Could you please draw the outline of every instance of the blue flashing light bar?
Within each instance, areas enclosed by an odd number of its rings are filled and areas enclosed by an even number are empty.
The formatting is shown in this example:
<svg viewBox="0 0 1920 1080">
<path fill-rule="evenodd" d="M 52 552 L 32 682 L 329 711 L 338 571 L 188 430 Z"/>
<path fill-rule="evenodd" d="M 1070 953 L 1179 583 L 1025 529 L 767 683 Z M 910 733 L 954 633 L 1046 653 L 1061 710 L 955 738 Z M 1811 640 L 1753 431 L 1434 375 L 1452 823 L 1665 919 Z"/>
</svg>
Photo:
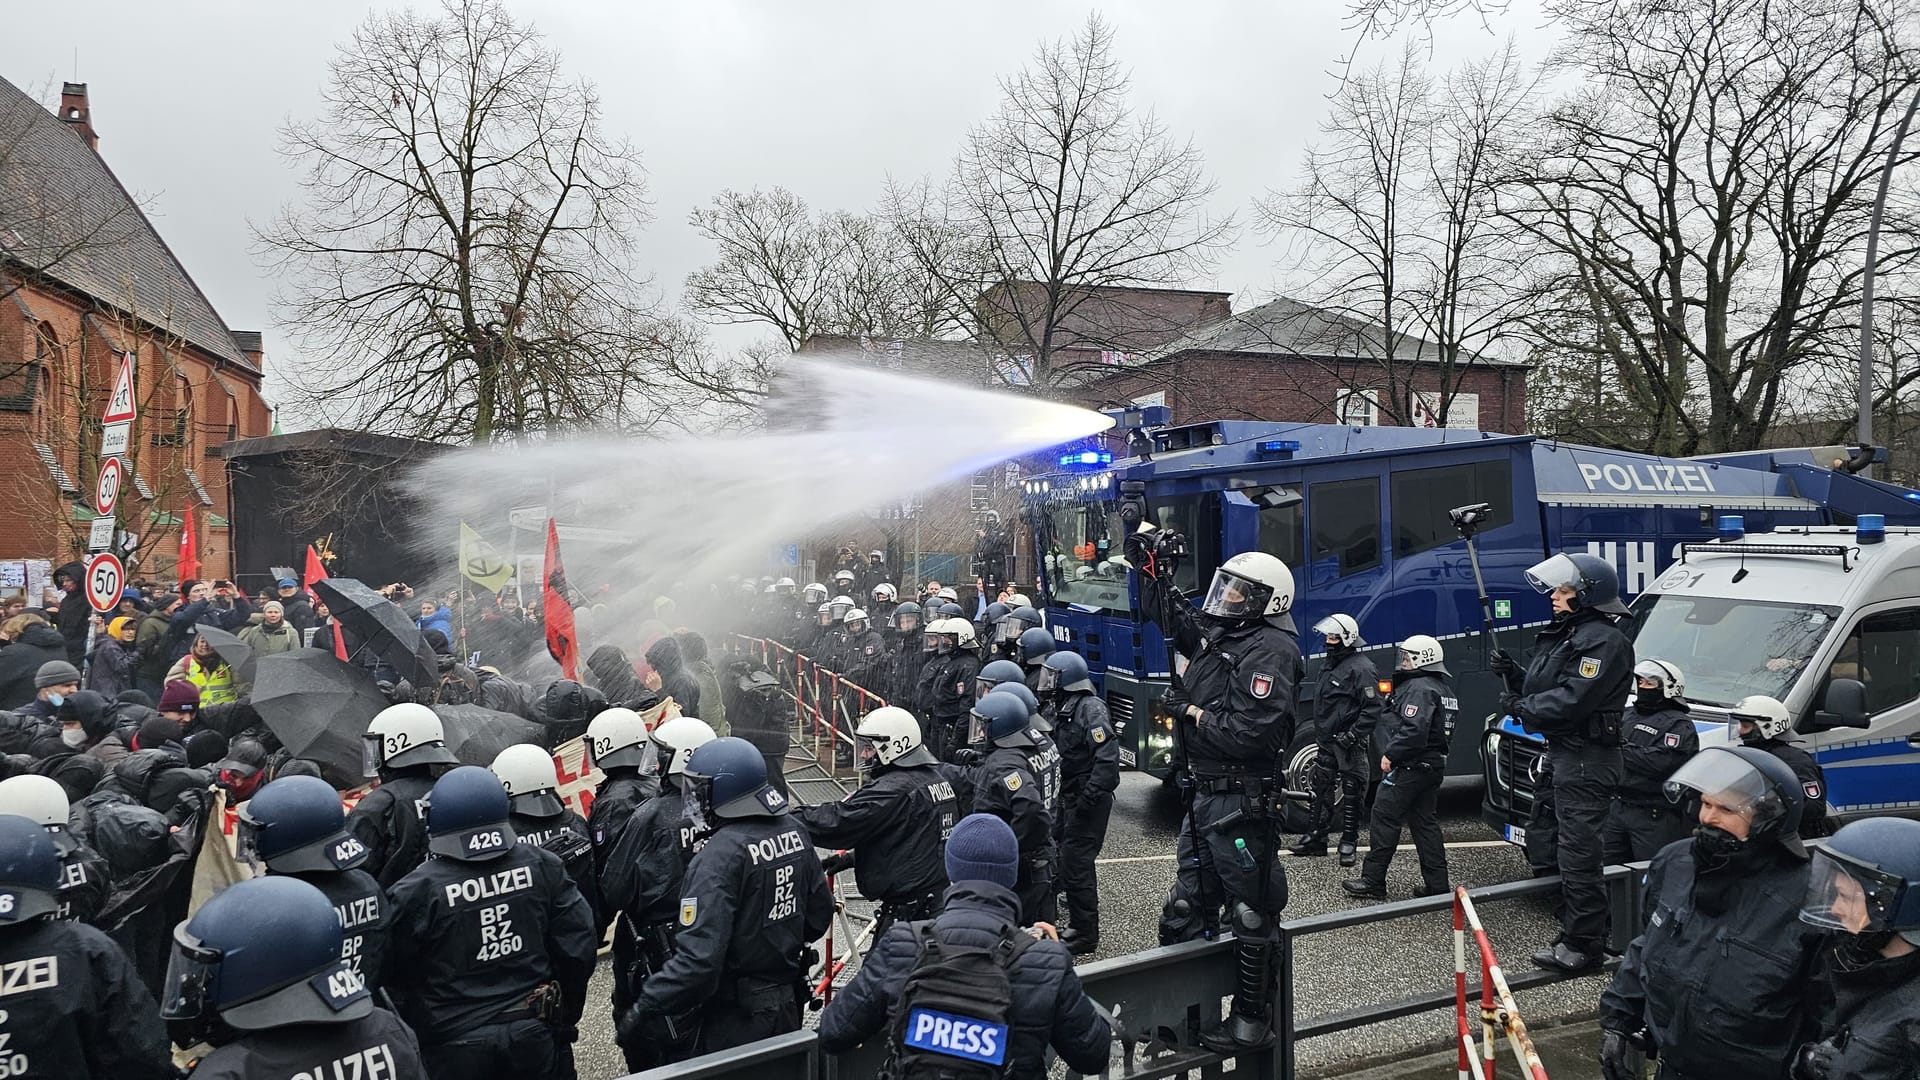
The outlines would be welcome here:
<svg viewBox="0 0 1920 1080">
<path fill-rule="evenodd" d="M 1726 542 L 1740 541 L 1744 536 L 1744 521 L 1742 515 L 1723 515 L 1718 518 L 1717 529 L 1719 540 Z"/>
<path fill-rule="evenodd" d="M 1083 450 L 1061 455 L 1058 459 L 1058 465 L 1063 468 L 1098 468 L 1112 465 L 1112 452 L 1101 450 Z"/>
<path fill-rule="evenodd" d="M 1885 515 L 1877 514 L 1859 514 L 1856 520 L 1856 538 L 1862 544 L 1876 544 L 1884 542 L 1886 535 Z"/>
<path fill-rule="evenodd" d="M 1262 457 L 1279 456 L 1290 456 L 1300 450 L 1302 446 L 1301 442 L 1297 440 L 1287 439 L 1283 440 L 1268 440 L 1258 443 L 1256 449 L 1257 454 Z"/>
</svg>

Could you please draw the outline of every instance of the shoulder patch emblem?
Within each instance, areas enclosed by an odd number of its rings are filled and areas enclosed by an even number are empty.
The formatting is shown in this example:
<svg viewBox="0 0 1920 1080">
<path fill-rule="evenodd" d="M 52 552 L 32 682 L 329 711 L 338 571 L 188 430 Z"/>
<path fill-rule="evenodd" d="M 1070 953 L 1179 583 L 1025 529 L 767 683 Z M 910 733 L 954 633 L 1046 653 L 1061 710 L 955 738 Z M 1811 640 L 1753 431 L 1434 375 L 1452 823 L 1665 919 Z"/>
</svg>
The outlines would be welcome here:
<svg viewBox="0 0 1920 1080">
<path fill-rule="evenodd" d="M 1588 679 L 1595 678 L 1599 673 L 1601 664 L 1597 658 L 1589 657 L 1581 657 L 1578 666 L 1578 673 L 1580 677 Z"/>
<path fill-rule="evenodd" d="M 1091 736 L 1094 743 L 1101 744 L 1105 742 L 1107 737 L 1107 730 L 1103 727 L 1096 727 L 1092 729 Z"/>
<path fill-rule="evenodd" d="M 1376 687 L 1372 685 L 1367 685 L 1364 690 L 1364 697 L 1370 700 L 1377 698 L 1378 694 Z"/>
<path fill-rule="evenodd" d="M 1680 735 L 1673 733 L 1669 733 L 1664 736 L 1664 743 L 1669 748 L 1678 748 L 1681 741 Z"/>
<path fill-rule="evenodd" d="M 1021 778 L 1016 774 L 1009 773 L 1003 778 L 1003 782 L 1006 788 L 1012 792 L 1017 792 L 1020 788 L 1022 784 Z"/>
<path fill-rule="evenodd" d="M 698 896 L 682 897 L 679 918 L 679 924 L 684 927 L 691 927 L 696 922 L 698 915 Z"/>
<path fill-rule="evenodd" d="M 1402 714 L 1408 718 L 1414 718 L 1418 713 L 1419 709 L 1417 703 L 1408 703 L 1403 707 Z"/>
<path fill-rule="evenodd" d="M 1269 696 L 1273 688 L 1274 676 L 1270 674 L 1255 673 L 1251 677 L 1249 690 L 1253 697 L 1263 699 Z"/>
<path fill-rule="evenodd" d="M 1803 789 L 1806 795 L 1810 799 L 1820 799 L 1822 796 L 1822 789 L 1820 784 L 1816 782 L 1808 782 L 1803 785 Z"/>
</svg>

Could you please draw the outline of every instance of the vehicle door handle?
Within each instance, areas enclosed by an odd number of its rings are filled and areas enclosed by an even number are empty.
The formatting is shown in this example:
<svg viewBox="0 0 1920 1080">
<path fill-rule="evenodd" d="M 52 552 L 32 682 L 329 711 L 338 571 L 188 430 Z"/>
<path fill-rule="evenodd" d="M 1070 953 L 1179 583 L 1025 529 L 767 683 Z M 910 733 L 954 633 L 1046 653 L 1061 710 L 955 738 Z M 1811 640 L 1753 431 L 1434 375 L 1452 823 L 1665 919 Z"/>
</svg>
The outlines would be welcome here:
<svg viewBox="0 0 1920 1080">
<path fill-rule="evenodd" d="M 1907 736 L 1907 742 L 1910 747 L 1920 748 L 1920 732 Z"/>
</svg>

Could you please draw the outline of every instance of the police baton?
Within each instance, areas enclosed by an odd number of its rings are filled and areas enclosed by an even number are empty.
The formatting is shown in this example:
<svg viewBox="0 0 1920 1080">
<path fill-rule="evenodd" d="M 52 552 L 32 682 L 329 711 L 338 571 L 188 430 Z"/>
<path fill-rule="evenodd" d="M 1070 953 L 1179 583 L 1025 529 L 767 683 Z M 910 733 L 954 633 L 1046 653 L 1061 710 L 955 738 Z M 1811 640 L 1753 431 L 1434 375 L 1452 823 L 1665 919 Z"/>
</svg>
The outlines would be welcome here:
<svg viewBox="0 0 1920 1080">
<path fill-rule="evenodd" d="M 1448 513 L 1453 525 L 1465 541 L 1483 617 L 1483 630 L 1489 663 L 1497 647 L 1493 626 L 1493 617 L 1490 599 L 1485 585 L 1474 539 L 1478 530 L 1492 514 L 1492 506 L 1484 502 L 1450 509 Z"/>
</svg>

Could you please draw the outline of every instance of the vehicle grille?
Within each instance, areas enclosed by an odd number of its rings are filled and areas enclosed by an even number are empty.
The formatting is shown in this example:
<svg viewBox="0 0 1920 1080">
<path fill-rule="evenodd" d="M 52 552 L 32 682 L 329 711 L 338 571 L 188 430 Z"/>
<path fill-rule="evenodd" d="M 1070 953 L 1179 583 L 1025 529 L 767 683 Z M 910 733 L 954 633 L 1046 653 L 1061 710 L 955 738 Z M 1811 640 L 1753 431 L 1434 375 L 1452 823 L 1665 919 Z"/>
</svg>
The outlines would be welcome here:
<svg viewBox="0 0 1920 1080">
<path fill-rule="evenodd" d="M 1537 767 L 1545 752 L 1545 744 L 1539 741 L 1513 732 L 1501 732 L 1495 755 L 1496 777 L 1509 794 L 1510 806 L 1517 821 L 1523 822 L 1527 820 L 1533 808 L 1539 783 L 1537 776 Z"/>
</svg>

